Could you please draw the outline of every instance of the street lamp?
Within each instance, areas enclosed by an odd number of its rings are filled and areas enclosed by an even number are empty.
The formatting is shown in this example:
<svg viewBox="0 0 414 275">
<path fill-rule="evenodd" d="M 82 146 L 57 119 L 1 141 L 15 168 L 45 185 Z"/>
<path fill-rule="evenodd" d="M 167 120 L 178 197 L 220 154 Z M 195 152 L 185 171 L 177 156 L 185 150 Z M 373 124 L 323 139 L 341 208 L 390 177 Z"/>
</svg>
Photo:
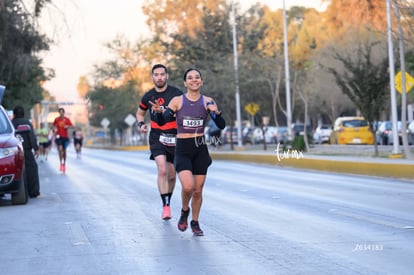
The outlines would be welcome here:
<svg viewBox="0 0 414 275">
<path fill-rule="evenodd" d="M 292 131 L 292 127 L 291 106 L 290 83 L 289 64 L 288 47 L 287 28 L 286 15 L 285 0 L 283 0 L 283 20 L 284 44 L 284 48 L 285 70 L 285 76 L 286 98 L 286 114 L 287 120 L 288 136 L 288 140 L 291 141 L 293 137 Z"/>
<path fill-rule="evenodd" d="M 237 132 L 237 142 L 239 147 L 242 147 L 242 136 L 241 121 L 240 100 L 239 86 L 238 71 L 238 65 L 237 44 L 236 23 L 235 5 L 233 0 L 232 2 L 232 6 L 233 26 L 233 47 L 234 59 L 235 79 L 236 91 L 235 95 L 236 105 L 236 114 L 237 118 L 236 122 Z"/>
<path fill-rule="evenodd" d="M 392 25 L 390 7 L 390 1 L 386 0 L 387 17 L 388 31 L 388 47 L 389 63 L 390 85 L 391 107 L 391 115 L 393 139 L 393 147 L 392 154 L 400 154 L 399 149 L 399 142 L 397 124 L 397 112 L 396 97 L 395 82 L 394 75 L 395 77 L 394 60 L 393 48 L 392 33 Z"/>
</svg>

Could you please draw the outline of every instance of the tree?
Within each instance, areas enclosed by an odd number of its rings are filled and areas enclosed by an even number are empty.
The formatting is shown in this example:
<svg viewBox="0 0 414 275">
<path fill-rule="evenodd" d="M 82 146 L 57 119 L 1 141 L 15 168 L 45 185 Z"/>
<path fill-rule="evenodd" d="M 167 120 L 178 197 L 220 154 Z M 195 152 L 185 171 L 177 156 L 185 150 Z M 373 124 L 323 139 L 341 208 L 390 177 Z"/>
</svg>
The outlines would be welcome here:
<svg viewBox="0 0 414 275">
<path fill-rule="evenodd" d="M 124 130 L 129 126 L 124 121 L 124 120 L 128 114 L 135 114 L 139 98 L 138 94 L 134 90 L 135 83 L 129 82 L 122 86 L 114 88 L 103 86 L 96 86 L 93 90 L 89 91 L 88 96 L 91 102 L 90 113 L 91 125 L 97 127 L 101 127 L 100 123 L 105 118 L 109 119 L 111 124 L 109 126 L 112 135 L 117 128 L 120 132 L 122 138 Z"/>
<path fill-rule="evenodd" d="M 181 73 L 191 66 L 195 66 L 202 71 L 205 82 L 204 90 L 214 98 L 219 98 L 220 107 L 227 110 L 224 114 L 227 121 L 234 122 L 236 112 L 234 94 L 235 89 L 234 74 L 234 59 L 232 29 L 233 25 L 230 19 L 231 11 L 231 6 L 221 2 L 221 4 L 213 8 L 206 6 L 199 6 L 202 11 L 201 24 L 194 35 L 186 30 L 182 31 L 178 31 L 171 35 L 171 41 L 164 41 L 162 44 L 166 51 L 166 55 L 170 56 L 169 64 L 174 67 L 171 76 L 172 79 L 182 79 Z M 248 10 L 243 16 L 237 16 L 238 48 L 239 56 L 250 54 L 257 50 L 259 41 L 264 37 L 263 27 L 259 24 L 262 13 L 261 9 L 256 7 Z M 252 78 L 252 76 L 244 78 L 240 77 L 240 86 L 245 88 L 248 79 Z M 240 68 L 249 66 L 240 58 L 242 64 Z M 189 18 L 186 24 L 193 21 Z M 227 124 L 232 127 L 232 123 Z"/>
<path fill-rule="evenodd" d="M 110 120 L 110 128 L 112 135 L 117 128 L 122 136 L 124 130 L 129 126 L 123 121 L 128 114 L 135 114 L 139 101 L 139 94 L 143 93 L 144 83 L 142 82 L 143 76 L 149 74 L 146 67 L 148 63 L 145 59 L 142 52 L 145 42 L 140 40 L 135 44 L 131 44 L 123 37 L 116 37 L 113 41 L 106 43 L 106 47 L 112 56 L 101 64 L 96 64 L 91 75 L 94 84 L 90 84 L 86 79 L 82 79 L 77 87 L 84 87 L 88 86 L 88 90 L 85 96 L 88 97 L 91 103 L 90 110 L 90 120 L 92 126 L 100 127 L 101 120 L 105 118 Z"/>
<path fill-rule="evenodd" d="M 2 104 L 8 108 L 12 108 L 18 104 L 23 106 L 26 110 L 30 110 L 34 105 L 42 100 L 44 91 L 41 85 L 45 81 L 53 77 L 55 73 L 51 70 L 47 70 L 42 67 L 42 59 L 39 57 L 38 52 L 49 50 L 49 41 L 45 35 L 40 34 L 36 28 L 35 20 L 46 3 L 51 2 L 46 0 L 40 0 L 34 1 L 34 9 L 32 13 L 28 12 L 25 8 L 24 1 L 14 0 L 0 0 L 0 83 L 5 85 L 8 91 L 5 95 Z"/>
<path fill-rule="evenodd" d="M 327 71 L 333 75 L 342 92 L 348 96 L 369 123 L 371 131 L 374 133 L 373 128 L 374 122 L 379 120 L 381 110 L 382 110 L 387 99 L 388 94 L 387 87 L 389 87 L 388 58 L 383 58 L 376 62 L 375 58 L 374 49 L 382 51 L 377 48 L 382 46 L 379 42 L 367 42 L 365 45 L 359 44 L 356 50 L 356 55 L 348 53 L 344 55 L 334 51 L 333 54 L 338 63 L 339 67 L 328 67 Z M 378 149 L 375 141 L 375 155 L 378 156 Z M 381 55 L 386 57 L 386 54 Z"/>
</svg>

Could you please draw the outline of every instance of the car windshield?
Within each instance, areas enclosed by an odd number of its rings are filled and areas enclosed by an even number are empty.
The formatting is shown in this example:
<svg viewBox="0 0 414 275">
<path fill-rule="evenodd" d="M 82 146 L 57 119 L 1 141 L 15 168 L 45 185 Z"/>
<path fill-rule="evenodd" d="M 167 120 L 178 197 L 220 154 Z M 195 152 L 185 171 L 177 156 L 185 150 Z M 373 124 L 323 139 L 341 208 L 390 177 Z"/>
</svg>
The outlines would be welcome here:
<svg viewBox="0 0 414 275">
<path fill-rule="evenodd" d="M 12 129 L 7 116 L 3 111 L 0 111 L 0 134 L 8 134 L 12 132 Z"/>
<path fill-rule="evenodd" d="M 362 127 L 366 127 L 368 126 L 368 122 L 364 120 L 348 120 L 343 122 L 343 127 L 349 128 Z"/>
</svg>

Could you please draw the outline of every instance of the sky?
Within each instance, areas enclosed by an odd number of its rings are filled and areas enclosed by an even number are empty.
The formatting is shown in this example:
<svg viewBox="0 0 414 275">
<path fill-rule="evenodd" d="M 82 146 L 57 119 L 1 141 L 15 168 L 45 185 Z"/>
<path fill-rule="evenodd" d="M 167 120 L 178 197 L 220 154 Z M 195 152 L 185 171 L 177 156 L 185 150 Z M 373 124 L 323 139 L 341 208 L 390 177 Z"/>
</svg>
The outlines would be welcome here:
<svg viewBox="0 0 414 275">
<path fill-rule="evenodd" d="M 144 0 L 54 0 L 54 8 L 49 9 L 42 14 L 41 27 L 42 31 L 57 42 L 43 57 L 44 61 L 44 67 L 54 69 L 56 74 L 55 78 L 45 84 L 45 88 L 60 102 L 80 102 L 77 92 L 77 86 L 80 76 L 90 74 L 93 70 L 93 64 L 102 64 L 107 58 L 104 43 L 112 41 L 118 35 L 124 35 L 130 42 L 135 42 L 140 38 L 148 36 L 148 31 L 141 8 Z M 286 8 L 297 6 L 314 7 L 318 9 L 323 9 L 322 0 L 285 0 Z M 239 0 L 243 9 L 257 2 L 268 5 L 273 10 L 283 8 L 283 0 Z"/>
</svg>

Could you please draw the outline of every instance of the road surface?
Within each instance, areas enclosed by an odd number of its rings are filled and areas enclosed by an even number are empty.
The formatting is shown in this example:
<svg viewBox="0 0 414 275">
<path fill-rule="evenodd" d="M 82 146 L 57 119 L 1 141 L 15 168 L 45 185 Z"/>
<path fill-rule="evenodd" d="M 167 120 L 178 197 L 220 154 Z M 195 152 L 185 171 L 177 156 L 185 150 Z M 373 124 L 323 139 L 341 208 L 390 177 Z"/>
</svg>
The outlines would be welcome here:
<svg viewBox="0 0 414 275">
<path fill-rule="evenodd" d="M 309 171 L 259 164 L 215 161 L 210 168 L 204 192 L 204 199 L 199 222 L 206 235 L 202 237 L 193 237 L 190 231 L 180 232 L 177 228 L 177 220 L 180 210 L 180 185 L 178 181 L 171 205 L 173 217 L 169 222 L 161 220 L 161 202 L 156 185 L 155 163 L 149 160 L 147 151 L 111 151 L 84 148 L 82 159 L 76 159 L 73 149 L 68 150 L 67 174 L 60 174 L 56 149 L 52 151 L 47 162 L 39 163 L 42 196 L 22 206 L 11 206 L 7 197 L 0 201 L 1 269 L 4 274 L 215 274 L 411 274 L 414 267 L 414 182 L 379 177 L 353 176 L 324 172 Z"/>
</svg>

